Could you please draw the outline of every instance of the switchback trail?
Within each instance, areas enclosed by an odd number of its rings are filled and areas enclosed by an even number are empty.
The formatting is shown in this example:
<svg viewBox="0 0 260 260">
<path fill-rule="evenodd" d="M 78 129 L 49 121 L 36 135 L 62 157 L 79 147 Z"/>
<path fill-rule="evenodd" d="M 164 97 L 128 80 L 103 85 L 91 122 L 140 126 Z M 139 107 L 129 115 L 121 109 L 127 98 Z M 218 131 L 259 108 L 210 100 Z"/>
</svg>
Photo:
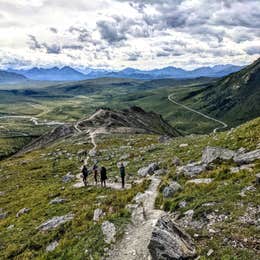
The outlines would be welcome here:
<svg viewBox="0 0 260 260">
<path fill-rule="evenodd" d="M 154 205 L 157 194 L 157 190 L 159 185 L 161 181 L 160 178 L 153 176 L 151 179 L 151 183 L 149 187 L 143 194 L 139 194 L 136 199 L 143 206 L 135 208 L 132 213 L 132 223 L 128 225 L 124 233 L 122 240 L 117 242 L 108 254 L 108 256 L 104 259 L 111 260 L 121 260 L 125 259 L 130 260 L 147 260 L 151 259 L 148 247 L 151 237 L 153 229 L 158 220 L 164 213 L 163 211 L 154 209 Z"/>
<path fill-rule="evenodd" d="M 228 127 L 228 125 L 224 122 L 209 116 L 191 108 L 185 105 L 181 104 L 173 99 L 173 95 L 175 94 L 171 94 L 168 96 L 168 100 L 173 103 L 182 107 L 185 108 L 185 109 L 197 114 L 201 115 L 203 117 L 223 125 L 218 127 L 213 130 L 213 133 L 216 133 L 218 130 L 223 129 Z"/>
</svg>

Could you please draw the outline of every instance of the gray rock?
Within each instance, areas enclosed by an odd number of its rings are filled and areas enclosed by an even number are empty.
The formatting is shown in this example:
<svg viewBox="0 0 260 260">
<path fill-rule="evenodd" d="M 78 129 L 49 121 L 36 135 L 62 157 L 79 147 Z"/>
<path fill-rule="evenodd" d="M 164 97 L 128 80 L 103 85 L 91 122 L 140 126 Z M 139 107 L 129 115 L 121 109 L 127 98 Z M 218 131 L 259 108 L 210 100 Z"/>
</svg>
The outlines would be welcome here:
<svg viewBox="0 0 260 260">
<path fill-rule="evenodd" d="M 191 237 L 178 227 L 177 224 L 172 221 L 168 215 L 165 215 L 160 218 L 156 224 L 154 228 L 150 242 L 148 246 L 152 259 L 155 260 L 184 259 L 192 258 L 196 256 L 196 252 L 195 248 L 194 243 Z"/>
<path fill-rule="evenodd" d="M 252 172 L 253 170 L 253 166 L 254 168 L 255 164 L 245 164 L 247 165 L 243 165 L 236 167 L 231 167 L 230 170 L 231 173 L 238 173 L 240 171 L 244 170 Z"/>
<path fill-rule="evenodd" d="M 171 184 L 163 189 L 163 197 L 168 198 L 172 197 L 176 192 L 182 189 L 182 188 L 180 184 L 176 182 L 172 182 Z"/>
<path fill-rule="evenodd" d="M 194 163 L 190 163 L 184 166 L 181 166 L 177 167 L 177 173 L 182 173 L 187 177 L 193 177 L 201 173 L 206 170 L 206 165 L 202 164 L 199 163 L 201 162 L 196 162 Z"/>
<path fill-rule="evenodd" d="M 178 204 L 180 208 L 183 208 L 187 206 L 187 202 L 186 201 L 182 201 Z"/>
<path fill-rule="evenodd" d="M 234 156 L 234 160 L 235 162 L 240 164 L 253 162 L 255 160 L 260 159 L 260 149 L 257 150 L 256 150 L 246 153 L 239 153 Z"/>
<path fill-rule="evenodd" d="M 5 194 L 5 192 L 1 191 L 0 192 L 0 196 L 4 196 Z"/>
<path fill-rule="evenodd" d="M 223 148 L 217 147 L 213 147 L 207 146 L 204 150 L 202 156 L 202 163 L 204 164 L 208 164 L 218 159 L 223 160 L 228 160 L 232 159 L 235 155 L 235 152 L 231 150 Z"/>
<path fill-rule="evenodd" d="M 54 241 L 46 247 L 46 252 L 50 252 L 54 251 L 59 244 L 58 241 Z"/>
<path fill-rule="evenodd" d="M 115 242 L 116 229 L 114 224 L 108 221 L 104 221 L 106 222 L 103 222 L 101 227 L 103 234 L 105 237 L 105 242 L 109 244 Z"/>
<path fill-rule="evenodd" d="M 26 213 L 30 212 L 31 209 L 29 208 L 23 208 L 17 212 L 16 216 L 17 218 L 21 216 L 22 215 L 26 214 Z"/>
<path fill-rule="evenodd" d="M 64 203 L 68 200 L 62 198 L 56 197 L 58 198 L 55 198 L 48 203 L 50 204 L 59 204 Z"/>
<path fill-rule="evenodd" d="M 191 183 L 198 184 L 208 184 L 212 182 L 214 180 L 211 178 L 202 178 L 198 179 L 193 179 L 186 182 L 187 184 Z"/>
<path fill-rule="evenodd" d="M 7 212 L 3 212 L 1 213 L 0 211 L 0 220 L 3 219 L 5 219 L 7 217 L 8 213 Z"/>
<path fill-rule="evenodd" d="M 63 176 L 62 180 L 65 184 L 66 183 L 73 181 L 75 178 L 75 176 L 70 172 L 68 172 L 65 176 Z"/>
<path fill-rule="evenodd" d="M 37 229 L 42 230 L 40 231 L 45 231 L 53 229 L 67 222 L 72 220 L 74 218 L 74 214 L 69 213 L 69 214 L 62 216 L 56 216 L 40 225 Z"/>
<path fill-rule="evenodd" d="M 98 220 L 99 222 L 99 220 L 104 214 L 103 210 L 99 208 L 97 208 L 97 210 L 96 208 L 94 212 L 93 221 L 97 222 Z"/>
<path fill-rule="evenodd" d="M 146 167 L 144 167 L 138 170 L 138 175 L 142 177 L 144 177 L 148 175 L 152 175 L 155 171 L 159 169 L 159 167 L 157 163 L 152 163 L 150 164 Z"/>
</svg>

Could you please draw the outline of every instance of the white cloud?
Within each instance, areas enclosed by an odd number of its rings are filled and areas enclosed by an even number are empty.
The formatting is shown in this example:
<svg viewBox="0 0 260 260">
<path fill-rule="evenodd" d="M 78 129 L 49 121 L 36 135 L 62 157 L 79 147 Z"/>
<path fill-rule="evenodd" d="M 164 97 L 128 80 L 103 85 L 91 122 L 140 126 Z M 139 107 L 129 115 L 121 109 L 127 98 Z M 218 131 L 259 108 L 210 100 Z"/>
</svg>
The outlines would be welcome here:
<svg viewBox="0 0 260 260">
<path fill-rule="evenodd" d="M 0 51 L 1 66 L 60 66 L 64 65 L 79 66 L 104 67 L 118 69 L 129 66 L 146 69 L 172 65 L 186 68 L 227 63 L 242 64 L 249 63 L 258 57 L 259 53 L 260 21 L 260 8 L 258 0 L 220 0 L 207 1 L 203 0 L 179 0 L 141 1 L 97 0 L 93 1 L 79 0 L 70 1 L 64 0 L 0 0 Z"/>
</svg>

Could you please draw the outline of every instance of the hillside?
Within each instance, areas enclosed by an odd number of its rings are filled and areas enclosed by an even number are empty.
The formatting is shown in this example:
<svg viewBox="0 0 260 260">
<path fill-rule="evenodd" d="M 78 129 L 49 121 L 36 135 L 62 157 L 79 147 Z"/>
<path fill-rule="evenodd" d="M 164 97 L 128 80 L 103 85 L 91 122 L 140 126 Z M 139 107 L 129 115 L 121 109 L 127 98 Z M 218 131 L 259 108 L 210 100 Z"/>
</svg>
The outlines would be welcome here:
<svg viewBox="0 0 260 260">
<path fill-rule="evenodd" d="M 0 84 L 7 83 L 14 83 L 12 84 L 24 81 L 28 80 L 27 79 L 26 77 L 17 73 L 10 72 L 2 70 L 0 70 Z"/>
<path fill-rule="evenodd" d="M 150 252 L 145 246 L 151 242 L 152 232 L 159 232 L 158 227 L 152 230 L 159 216 L 156 212 L 172 213 L 169 218 L 178 224 L 177 233 L 169 229 L 166 237 L 162 237 L 163 231 L 158 236 L 161 240 L 175 238 L 174 243 L 181 243 L 177 238 L 185 231 L 187 235 L 182 238 L 186 241 L 189 236 L 189 242 L 184 242 L 185 247 L 178 247 L 178 254 L 182 254 L 187 245 L 194 259 L 199 256 L 203 259 L 258 259 L 260 255 L 259 250 L 259 236 L 257 231 L 259 208 L 259 187 L 256 182 L 256 175 L 259 171 L 259 150 L 248 157 L 247 153 L 259 148 L 259 136 L 260 118 L 257 119 L 230 131 L 212 135 L 180 137 L 163 141 L 158 135 L 140 134 L 124 134 L 102 135 L 96 137 L 97 152 L 93 154 L 91 140 L 84 132 L 61 140 L 49 146 L 15 157 L 1 161 L 0 172 L 0 237 L 1 243 L 0 258 L 27 259 L 98 259 L 123 259 L 121 253 L 126 253 L 128 259 L 141 259 L 142 253 L 151 253 L 155 254 L 157 250 L 169 253 L 164 247 L 159 248 L 155 243 Z M 90 155 L 89 168 L 97 161 L 99 166 L 106 166 L 108 173 L 108 187 L 104 189 L 93 185 L 93 175 L 89 176 L 90 185 L 84 188 L 79 176 L 81 160 Z M 207 146 L 230 149 L 240 156 L 240 161 L 215 159 L 206 166 L 201 164 L 201 156 Z M 126 164 L 127 180 L 126 189 L 120 190 L 117 163 L 123 160 Z M 196 175 L 183 174 L 184 168 Z M 250 158 L 248 162 L 241 162 L 242 156 Z M 155 210 L 152 202 L 157 195 Z M 169 249 L 174 244 L 168 243 Z"/>
<path fill-rule="evenodd" d="M 155 134 L 164 135 L 172 137 L 176 137 L 181 135 L 180 132 L 175 129 L 161 117 L 161 115 L 151 112 L 147 112 L 138 107 L 133 107 L 120 111 L 114 111 L 106 108 L 100 109 L 90 117 L 81 120 L 72 124 L 66 124 L 59 126 L 44 134 L 23 148 L 19 154 L 29 151 L 45 147 L 49 145 L 57 142 L 65 138 L 69 138 L 78 134 L 87 136 L 92 133 L 97 134 Z"/>
<path fill-rule="evenodd" d="M 213 85 L 208 87 L 201 93 L 197 96 L 191 98 L 193 99 L 200 99 L 201 107 L 203 109 L 209 113 L 230 123 L 230 125 L 238 125 L 260 115 L 260 58 L 250 65 L 238 72 L 232 74 L 218 81 Z M 189 97 L 188 96 L 181 99 L 184 100 Z"/>
</svg>

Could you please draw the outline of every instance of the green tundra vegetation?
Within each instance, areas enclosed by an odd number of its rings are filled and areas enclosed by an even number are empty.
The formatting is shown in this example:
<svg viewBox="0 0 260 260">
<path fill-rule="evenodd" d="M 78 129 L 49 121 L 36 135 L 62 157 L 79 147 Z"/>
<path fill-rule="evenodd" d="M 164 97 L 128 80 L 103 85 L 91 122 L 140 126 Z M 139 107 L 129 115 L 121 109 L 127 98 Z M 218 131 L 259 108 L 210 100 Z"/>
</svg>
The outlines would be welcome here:
<svg viewBox="0 0 260 260">
<path fill-rule="evenodd" d="M 164 199 L 160 193 L 156 201 L 156 206 L 170 212 L 182 214 L 191 208 L 195 211 L 194 218 L 199 220 L 205 213 L 217 212 L 217 214 L 227 214 L 228 218 L 220 222 L 215 223 L 211 228 L 219 232 L 211 233 L 205 229 L 198 230 L 186 229 L 191 235 L 196 234 L 196 243 L 198 254 L 207 259 L 206 254 L 210 248 L 215 251 L 211 259 L 252 259 L 259 256 L 259 251 L 255 250 L 255 241 L 259 240 L 259 233 L 256 226 L 247 224 L 241 224 L 238 219 L 245 214 L 248 206 L 254 207 L 260 204 L 259 192 L 247 192 L 243 198 L 239 194 L 242 189 L 252 184 L 255 180 L 255 175 L 260 169 L 260 161 L 254 162 L 253 171 L 241 170 L 235 173 L 230 173 L 230 167 L 235 165 L 231 162 L 219 162 L 213 169 L 201 173 L 197 178 L 214 178 L 213 183 L 197 185 L 186 184 L 187 178 L 176 175 L 176 167 L 172 164 L 172 160 L 176 155 L 185 163 L 194 160 L 200 160 L 202 152 L 206 145 L 224 147 L 235 150 L 243 147 L 249 151 L 258 148 L 260 141 L 260 117 L 231 131 L 216 134 L 204 135 L 192 135 L 185 137 L 178 137 L 166 143 L 160 143 L 157 135 L 125 135 L 101 136 L 97 139 L 97 143 L 99 152 L 93 160 L 97 160 L 107 168 L 110 181 L 117 182 L 119 173 L 116 163 L 123 157 L 127 159 L 127 182 L 133 185 L 131 189 L 125 190 L 102 189 L 98 187 L 76 188 L 72 186 L 75 181 L 64 183 L 61 178 L 69 172 L 75 176 L 80 172 L 80 163 L 77 154 L 79 150 L 89 150 L 91 146 L 90 141 L 83 136 L 66 139 L 45 148 L 22 155 L 3 160 L 0 167 L 0 204 L 3 212 L 8 212 L 7 217 L 0 221 L 1 258 L 26 259 L 80 259 L 85 258 L 100 259 L 108 246 L 105 242 L 101 230 L 101 222 L 107 219 L 116 225 L 118 239 L 123 233 L 124 227 L 130 220 L 130 212 L 125 208 L 136 194 L 145 190 L 149 184 L 149 180 L 143 179 L 140 183 L 140 178 L 137 174 L 138 169 L 152 162 L 158 162 L 161 168 L 166 168 L 167 174 L 163 177 L 159 192 L 172 180 L 177 180 L 184 188 L 172 198 Z M 38 226 L 52 217 L 65 215 L 69 213 L 75 214 L 73 220 L 50 231 L 38 231 Z M 93 213 L 96 208 L 102 208 L 106 214 L 97 224 L 93 220 Z M 59 240 L 59 246 L 52 252 L 46 252 L 46 247 L 55 240 Z M 66 202 L 62 204 L 48 204 L 55 197 L 65 198 Z M 240 241 L 244 246 L 234 247 L 228 243 L 223 242 L 225 237 L 230 241 Z M 31 208 L 29 212 L 19 217 L 15 216 L 21 208 Z M 184 208 L 179 208 L 179 202 L 184 200 L 188 202 Z M 204 207 L 205 203 L 214 202 L 214 206 Z M 184 147 L 179 145 L 184 143 L 189 145 Z"/>
</svg>

